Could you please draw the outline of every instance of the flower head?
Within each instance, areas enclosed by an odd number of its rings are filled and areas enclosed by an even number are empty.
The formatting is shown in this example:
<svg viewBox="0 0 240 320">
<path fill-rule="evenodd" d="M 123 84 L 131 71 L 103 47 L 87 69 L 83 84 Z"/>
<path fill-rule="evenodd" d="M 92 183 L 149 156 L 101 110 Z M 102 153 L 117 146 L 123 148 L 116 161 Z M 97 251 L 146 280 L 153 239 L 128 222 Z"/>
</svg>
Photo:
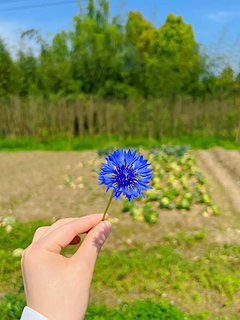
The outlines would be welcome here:
<svg viewBox="0 0 240 320">
<path fill-rule="evenodd" d="M 107 157 L 104 158 L 108 161 L 103 166 L 99 175 L 100 184 L 105 184 L 107 187 L 106 193 L 110 188 L 114 189 L 113 197 L 117 198 L 116 200 L 120 198 L 121 194 L 125 195 L 129 201 L 135 197 L 144 196 L 142 191 L 153 188 L 149 184 L 151 178 L 153 175 L 152 173 L 151 175 L 152 169 L 147 168 L 152 164 L 146 162 L 149 160 L 144 160 L 140 153 L 136 155 L 136 151 L 131 152 L 131 150 L 125 151 L 117 149 L 116 151 L 112 153 Z"/>
</svg>

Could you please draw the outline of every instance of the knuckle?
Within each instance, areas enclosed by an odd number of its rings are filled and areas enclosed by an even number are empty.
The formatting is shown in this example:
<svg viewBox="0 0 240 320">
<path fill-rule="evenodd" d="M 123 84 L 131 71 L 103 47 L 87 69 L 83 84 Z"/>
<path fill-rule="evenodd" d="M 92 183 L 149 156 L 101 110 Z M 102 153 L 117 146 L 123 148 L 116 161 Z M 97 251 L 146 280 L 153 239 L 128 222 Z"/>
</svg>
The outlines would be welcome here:
<svg viewBox="0 0 240 320">
<path fill-rule="evenodd" d="M 25 249 L 22 255 L 22 261 L 28 261 L 34 258 L 35 256 L 39 251 L 39 246 L 37 242 L 30 244 L 28 248 Z"/>
<path fill-rule="evenodd" d="M 39 227 L 35 232 L 35 236 L 39 234 L 40 233 L 42 233 L 45 229 L 47 227 Z"/>
<path fill-rule="evenodd" d="M 35 232 L 34 236 L 38 236 L 38 235 L 43 233 L 47 228 L 48 227 L 43 226 L 41 227 L 39 227 Z"/>
<path fill-rule="evenodd" d="M 37 232 L 42 231 L 46 229 L 46 226 L 41 226 L 43 227 L 39 227 L 36 231 Z"/>
</svg>

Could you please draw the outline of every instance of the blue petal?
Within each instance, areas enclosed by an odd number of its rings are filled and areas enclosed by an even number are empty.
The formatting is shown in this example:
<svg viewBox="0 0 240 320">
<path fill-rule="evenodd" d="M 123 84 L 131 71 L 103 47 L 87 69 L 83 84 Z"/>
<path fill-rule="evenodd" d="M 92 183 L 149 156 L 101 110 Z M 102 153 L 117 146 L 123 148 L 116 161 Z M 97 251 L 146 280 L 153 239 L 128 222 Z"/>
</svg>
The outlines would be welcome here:
<svg viewBox="0 0 240 320">
<path fill-rule="evenodd" d="M 133 162 L 137 161 L 135 160 L 136 152 L 135 150 L 132 154 L 130 148 L 128 152 L 126 155 L 126 162 L 127 166 L 131 166 L 133 163 Z"/>
<path fill-rule="evenodd" d="M 100 173 L 99 174 L 99 181 L 107 186 L 107 192 L 110 188 L 114 188 L 114 196 L 116 200 L 120 198 L 123 193 L 127 197 L 129 201 L 140 195 L 144 196 L 142 192 L 152 188 L 149 184 L 152 177 L 153 176 L 152 171 L 149 167 L 151 165 L 148 160 L 144 160 L 142 155 L 137 153 L 136 151 L 132 152 L 130 150 L 126 151 L 118 149 L 107 157 L 106 156 L 107 163 L 104 163 Z M 126 172 L 124 168 L 131 174 L 131 178 L 129 181 L 129 185 L 126 185 L 125 182 L 121 183 L 119 181 L 119 175 L 122 172 Z"/>
</svg>

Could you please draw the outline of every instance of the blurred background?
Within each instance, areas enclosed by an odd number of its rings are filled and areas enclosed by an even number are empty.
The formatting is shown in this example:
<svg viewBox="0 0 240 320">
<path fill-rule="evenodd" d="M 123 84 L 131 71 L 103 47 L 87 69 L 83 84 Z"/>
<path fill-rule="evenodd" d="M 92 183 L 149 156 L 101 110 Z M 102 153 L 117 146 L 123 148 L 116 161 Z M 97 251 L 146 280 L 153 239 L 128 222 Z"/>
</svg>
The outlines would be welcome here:
<svg viewBox="0 0 240 320">
<path fill-rule="evenodd" d="M 186 0 L 180 2 L 174 1 L 105 1 L 48 1 L 1 0 L 0 5 L 0 134 L 5 141 L 0 142 L 1 149 L 22 147 L 46 149 L 49 143 L 53 149 L 80 149 L 99 146 L 99 141 L 95 136 L 103 136 L 105 143 L 107 139 L 117 140 L 122 138 L 157 141 L 176 139 L 187 140 L 204 148 L 210 144 L 239 143 L 240 126 L 239 117 L 239 98 L 240 82 L 239 57 L 240 41 L 238 32 L 239 26 L 240 7 L 234 2 L 222 0 L 217 3 L 206 1 L 196 4 Z M 79 142 L 79 137 L 95 137 L 89 142 Z"/>
</svg>

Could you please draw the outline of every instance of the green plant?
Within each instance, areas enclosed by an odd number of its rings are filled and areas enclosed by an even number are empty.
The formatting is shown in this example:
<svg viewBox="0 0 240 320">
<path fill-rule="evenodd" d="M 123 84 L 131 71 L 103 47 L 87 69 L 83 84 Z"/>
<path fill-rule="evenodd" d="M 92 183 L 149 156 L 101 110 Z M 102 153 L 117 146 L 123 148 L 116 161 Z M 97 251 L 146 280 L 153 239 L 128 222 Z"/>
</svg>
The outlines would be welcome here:
<svg viewBox="0 0 240 320">
<path fill-rule="evenodd" d="M 85 319 L 103 320 L 108 319 L 118 320 L 125 319 L 145 319 L 168 320 L 180 320 L 184 319 L 193 320 L 203 320 L 204 318 L 203 316 L 199 315 L 188 316 L 188 315 L 180 311 L 176 306 L 172 306 L 168 304 L 163 302 L 159 303 L 155 303 L 150 299 L 143 301 L 136 301 L 130 304 L 121 304 L 118 310 L 106 307 L 106 306 L 100 307 L 102 306 L 91 305 L 89 306 Z"/>
<path fill-rule="evenodd" d="M 132 207 L 133 209 L 134 203 L 133 201 L 128 202 L 130 201 L 125 200 L 124 202 L 123 200 L 123 205 L 122 212 L 126 212 L 131 211 Z"/>
<path fill-rule="evenodd" d="M 143 209 L 143 208 L 137 206 L 133 206 L 131 210 L 131 215 L 133 219 L 133 220 L 138 221 L 142 221 L 144 220 Z"/>
<path fill-rule="evenodd" d="M 240 287 L 238 268 L 240 261 L 240 250 L 239 246 L 210 244 L 206 245 L 206 230 L 199 230 L 194 233 L 179 232 L 176 236 L 165 236 L 160 243 L 147 249 L 144 247 L 144 243 L 136 243 L 133 248 L 121 251 L 107 250 L 102 251 L 98 258 L 96 265 L 96 271 L 93 278 L 92 289 L 94 296 L 105 286 L 106 293 L 117 299 L 121 295 L 129 305 L 129 294 L 133 288 L 135 292 L 153 297 L 155 301 L 159 301 L 159 292 L 167 292 L 181 298 L 184 304 L 195 313 L 197 309 L 205 299 L 205 295 L 214 293 L 220 302 L 227 298 L 229 309 L 235 300 Z M 25 248 L 31 241 L 36 228 L 47 223 L 39 221 L 22 224 L 17 222 L 9 235 L 2 226 L 0 234 L 2 246 L 0 250 L 1 281 L 7 282 L 9 292 L 0 303 L 0 311 L 1 319 L 17 319 L 24 304 L 24 300 L 20 267 L 20 257 L 14 257 L 12 253 L 14 249 L 20 247 Z M 140 208 L 135 207 L 131 208 L 140 209 L 141 219 L 153 211 L 152 206 L 148 203 Z M 105 314 L 106 317 L 116 314 L 119 318 L 125 315 L 118 310 L 109 307 Z M 202 254 L 195 261 L 191 258 L 200 247 Z M 63 251 L 63 255 L 73 254 L 72 248 L 68 247 Z M 88 309 L 96 312 L 95 316 L 104 316 L 101 312 L 102 308 L 96 309 Z M 134 315 L 137 309 L 130 307 L 129 314 Z M 159 307 L 152 306 L 157 315 L 161 307 Z M 143 316 L 147 311 L 143 304 Z M 166 317 L 169 312 L 165 310 Z M 18 291 L 17 295 L 12 293 Z M 214 319 L 212 316 L 207 319 Z M 5 284 L 0 282 L 0 286 Z M 171 308 L 168 304 L 166 308 Z"/>
<path fill-rule="evenodd" d="M 160 202 L 160 206 L 161 208 L 170 209 L 170 210 L 174 208 L 174 205 L 170 199 L 166 197 L 163 197 Z"/>
<path fill-rule="evenodd" d="M 159 223 L 158 222 L 159 215 L 158 212 L 157 212 L 150 207 L 152 206 L 145 205 L 143 208 L 143 213 L 145 221 L 149 223 L 150 225 L 155 224 Z"/>
<path fill-rule="evenodd" d="M 24 296 L 23 293 L 23 287 L 21 287 L 18 291 L 18 292 L 14 294 L 10 293 L 6 293 L 0 300 L 0 318 L 3 320 L 15 320 L 20 319 L 23 309 L 26 305 L 26 301 Z"/>
</svg>

